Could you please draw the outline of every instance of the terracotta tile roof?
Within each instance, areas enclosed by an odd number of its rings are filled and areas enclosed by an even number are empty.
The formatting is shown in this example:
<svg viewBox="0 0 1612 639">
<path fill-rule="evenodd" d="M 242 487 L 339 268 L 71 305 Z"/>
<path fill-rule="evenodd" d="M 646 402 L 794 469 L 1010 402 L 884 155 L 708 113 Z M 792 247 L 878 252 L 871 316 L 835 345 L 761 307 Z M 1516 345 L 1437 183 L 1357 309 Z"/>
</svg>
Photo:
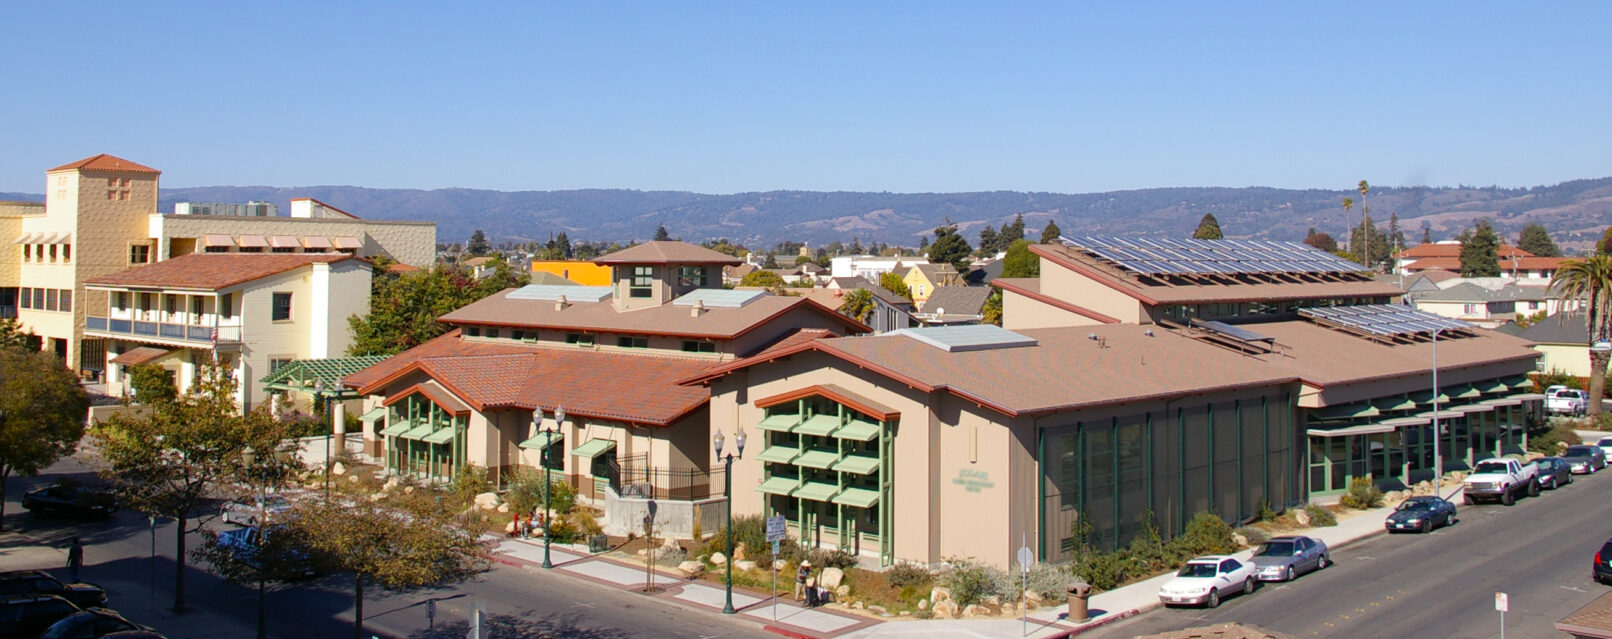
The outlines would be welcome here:
<svg viewBox="0 0 1612 639">
<path fill-rule="evenodd" d="M 531 410 L 537 407 L 549 410 L 561 405 L 572 415 L 664 426 L 672 423 L 707 403 L 710 394 L 706 388 L 679 385 L 677 381 L 707 369 L 710 360 L 601 352 L 528 345 L 461 341 L 456 330 L 347 378 L 343 382 L 364 394 L 383 392 L 413 371 L 421 372 L 479 411 L 503 409 Z"/>
<path fill-rule="evenodd" d="M 51 172 L 71 170 L 89 170 L 160 174 L 159 170 L 107 154 L 101 154 L 50 169 L 46 172 Z"/>
<path fill-rule="evenodd" d="M 691 307 L 668 304 L 625 312 L 617 311 L 610 302 L 573 302 L 561 310 L 556 310 L 554 301 L 510 299 L 506 297 L 515 289 L 507 289 L 449 313 L 438 319 L 443 323 L 548 328 L 552 329 L 731 339 L 765 324 L 780 315 L 802 307 L 809 308 L 843 326 L 846 332 L 864 332 L 871 329 L 806 298 L 765 295 L 746 305 L 736 308 L 708 306 L 697 318 L 691 314 Z"/>
<path fill-rule="evenodd" d="M 1564 262 L 1574 258 L 1554 257 L 1520 256 L 1522 257 L 1502 257 L 1497 261 L 1502 272 L 1513 270 L 1553 270 L 1561 268 Z M 1460 258 L 1456 257 L 1431 257 L 1420 259 L 1408 264 L 1403 268 L 1408 272 L 1421 271 L 1433 269 L 1441 269 L 1449 271 L 1460 271 L 1461 267 Z"/>
<path fill-rule="evenodd" d="M 1554 623 L 1555 629 L 1579 638 L 1596 637 L 1612 637 L 1612 592 L 1600 596 Z"/>
<path fill-rule="evenodd" d="M 1460 243 L 1425 243 L 1402 250 L 1399 254 L 1398 259 L 1414 259 L 1436 257 L 1459 257 L 1461 249 Z M 1499 257 L 1531 257 L 1533 254 L 1510 245 L 1502 245 L 1496 249 Z"/>
<path fill-rule="evenodd" d="M 593 263 L 606 265 L 621 264 L 667 264 L 671 263 L 692 264 L 713 264 L 738 265 L 743 263 L 742 259 L 689 243 L 678 241 L 651 241 L 594 258 Z"/>
<path fill-rule="evenodd" d="M 169 349 L 150 347 L 138 347 L 120 354 L 109 362 L 126 366 L 136 366 L 155 361 L 173 352 Z"/>
<path fill-rule="evenodd" d="M 383 402 L 383 406 L 390 406 L 414 394 L 419 394 L 424 396 L 438 407 L 455 416 L 464 416 L 470 413 L 469 407 L 464 404 L 435 382 L 425 382 L 410 387 L 392 395 Z"/>
<path fill-rule="evenodd" d="M 1181 284 L 1153 284 L 1097 262 L 1078 250 L 1063 246 L 1038 244 L 1029 246 L 1031 251 L 1064 268 L 1072 270 L 1096 282 L 1114 289 L 1150 305 L 1181 303 L 1227 302 L 1289 300 L 1340 297 L 1393 297 L 1404 293 L 1398 287 L 1363 276 L 1350 274 L 1332 277 L 1327 281 L 1291 282 L 1268 282 Z"/>
<path fill-rule="evenodd" d="M 191 253 L 159 262 L 89 279 L 86 285 L 107 287 L 156 288 L 216 290 L 273 275 L 316 263 L 332 263 L 354 258 L 347 254 Z"/>
</svg>

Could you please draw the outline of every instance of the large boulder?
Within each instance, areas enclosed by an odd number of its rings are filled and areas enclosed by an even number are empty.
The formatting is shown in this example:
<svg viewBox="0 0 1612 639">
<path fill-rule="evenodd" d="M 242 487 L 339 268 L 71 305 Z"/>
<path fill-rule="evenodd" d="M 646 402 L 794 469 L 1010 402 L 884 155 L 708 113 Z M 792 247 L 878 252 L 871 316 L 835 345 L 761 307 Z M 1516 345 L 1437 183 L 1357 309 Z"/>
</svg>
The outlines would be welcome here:
<svg viewBox="0 0 1612 639">
<path fill-rule="evenodd" d="M 757 566 L 755 561 L 740 559 L 735 561 L 734 564 L 735 569 L 742 571 L 747 571 L 754 570 Z"/>
<path fill-rule="evenodd" d="M 725 565 L 728 561 L 726 555 L 720 552 L 716 552 L 710 556 L 710 560 L 713 565 L 720 567 Z"/>
<path fill-rule="evenodd" d="M 831 590 L 835 590 L 840 586 L 844 579 L 844 570 L 834 567 L 827 567 L 822 570 L 818 577 L 818 584 L 822 587 Z"/>
<path fill-rule="evenodd" d="M 682 561 L 677 567 L 681 574 L 686 578 L 692 579 L 698 577 L 704 572 L 705 568 L 703 563 L 696 561 Z"/>
<path fill-rule="evenodd" d="M 968 618 L 988 616 L 992 613 L 988 607 L 976 604 L 972 604 L 963 609 L 961 616 L 964 618 Z"/>
<path fill-rule="evenodd" d="M 499 503 L 497 494 L 493 492 L 486 492 L 478 494 L 474 498 L 474 504 L 479 508 L 483 510 L 491 510 L 497 507 Z"/>
<path fill-rule="evenodd" d="M 836 587 L 834 590 L 835 595 L 837 599 L 843 599 L 849 596 L 850 592 L 850 586 L 847 584 L 843 584 Z"/>
<path fill-rule="evenodd" d="M 744 543 L 738 543 L 734 549 L 733 558 L 735 562 L 746 560 L 746 548 Z"/>
<path fill-rule="evenodd" d="M 867 608 L 868 612 L 880 615 L 880 616 L 885 617 L 891 616 L 887 609 L 885 607 L 878 605 L 869 605 Z"/>
<path fill-rule="evenodd" d="M 338 476 L 346 474 L 347 470 L 345 465 L 341 462 L 337 461 L 332 464 L 331 469 L 331 473 Z"/>
<path fill-rule="evenodd" d="M 944 618 L 949 617 L 955 618 L 960 612 L 960 608 L 956 602 L 948 598 L 937 602 L 933 606 L 933 611 L 935 616 Z"/>
<path fill-rule="evenodd" d="M 951 594 L 948 588 L 937 586 L 932 588 L 929 599 L 934 603 L 937 604 L 942 601 L 949 600 L 951 599 Z"/>
<path fill-rule="evenodd" d="M 497 507 L 496 512 L 508 514 L 510 511 L 509 504 L 503 503 Z"/>
<path fill-rule="evenodd" d="M 1039 591 L 1031 590 L 1026 590 L 1024 597 L 1025 603 L 1030 607 L 1034 608 L 1039 607 L 1044 604 L 1044 598 Z"/>
<path fill-rule="evenodd" d="M 927 610 L 930 604 L 928 598 L 922 599 L 918 602 L 917 607 L 918 610 Z"/>
<path fill-rule="evenodd" d="M 1311 525 L 1311 518 L 1307 510 L 1303 509 L 1297 509 L 1294 513 L 1294 517 L 1295 521 L 1298 525 L 1307 527 Z"/>
</svg>

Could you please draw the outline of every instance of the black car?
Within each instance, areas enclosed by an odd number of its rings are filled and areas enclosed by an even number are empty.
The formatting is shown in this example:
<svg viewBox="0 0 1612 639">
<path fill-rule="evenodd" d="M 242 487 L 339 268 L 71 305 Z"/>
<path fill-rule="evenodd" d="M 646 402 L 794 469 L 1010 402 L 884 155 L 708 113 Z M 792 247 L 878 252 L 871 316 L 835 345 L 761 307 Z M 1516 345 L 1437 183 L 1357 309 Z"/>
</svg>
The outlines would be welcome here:
<svg viewBox="0 0 1612 639">
<path fill-rule="evenodd" d="M 1606 467 L 1605 453 L 1598 446 L 1590 445 L 1574 445 L 1567 447 L 1559 457 L 1566 462 L 1574 474 L 1590 474 Z"/>
<path fill-rule="evenodd" d="M 76 639 L 80 637 L 102 637 L 111 633 L 127 631 L 150 631 L 151 628 L 130 621 L 115 611 L 104 609 L 95 609 L 73 614 L 56 622 L 39 635 L 39 639 Z"/>
<path fill-rule="evenodd" d="M 32 639 L 59 620 L 82 611 L 79 607 L 63 597 L 46 594 L 24 594 L 21 595 L 0 596 L 0 639 Z"/>
<path fill-rule="evenodd" d="M 0 572 L 0 597 L 13 595 L 36 594 L 47 594 L 60 596 L 80 607 L 95 607 L 104 606 L 106 602 L 106 594 L 103 588 L 95 584 L 83 583 L 66 584 L 43 570 L 22 570 L 19 571 Z"/>
<path fill-rule="evenodd" d="M 1607 583 L 1612 580 L 1612 539 L 1609 539 L 1595 555 L 1592 571 L 1592 580 L 1601 583 Z"/>
<path fill-rule="evenodd" d="M 72 482 L 58 482 L 26 492 L 22 499 L 22 505 L 31 512 L 38 515 L 54 515 L 93 518 L 106 518 L 117 510 L 116 500 L 109 492 Z"/>
<path fill-rule="evenodd" d="M 1537 479 L 1541 488 L 1554 489 L 1573 482 L 1571 467 L 1566 461 L 1556 457 L 1545 457 L 1534 461 L 1538 469 Z"/>
<path fill-rule="evenodd" d="M 1385 522 L 1385 526 L 1388 532 L 1411 531 L 1429 532 L 1436 527 L 1447 526 L 1455 521 L 1457 512 L 1455 505 L 1447 500 L 1434 496 L 1415 496 L 1401 502 L 1394 512 L 1389 515 Z"/>
</svg>

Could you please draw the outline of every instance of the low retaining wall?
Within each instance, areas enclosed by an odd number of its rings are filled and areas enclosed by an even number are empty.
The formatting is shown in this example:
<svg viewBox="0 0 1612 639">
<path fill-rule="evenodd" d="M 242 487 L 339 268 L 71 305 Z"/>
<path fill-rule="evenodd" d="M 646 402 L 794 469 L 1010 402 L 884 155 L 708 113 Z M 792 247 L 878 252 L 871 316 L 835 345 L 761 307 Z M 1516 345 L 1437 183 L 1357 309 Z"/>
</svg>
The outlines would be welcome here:
<svg viewBox="0 0 1612 639">
<path fill-rule="evenodd" d="M 121 414 L 127 417 L 138 418 L 148 416 L 151 410 L 149 406 L 139 405 L 104 405 L 90 407 L 88 417 L 88 424 L 97 424 L 105 421 L 113 415 Z"/>
<path fill-rule="evenodd" d="M 624 536 L 630 533 L 644 535 L 643 523 L 651 502 L 656 503 L 655 531 L 657 537 L 662 536 L 681 539 L 693 538 L 694 524 L 697 520 L 703 533 L 714 533 L 725 525 L 725 499 L 717 498 L 689 501 L 656 500 L 620 496 L 612 489 L 605 487 L 605 518 L 600 524 L 607 534 Z"/>
</svg>

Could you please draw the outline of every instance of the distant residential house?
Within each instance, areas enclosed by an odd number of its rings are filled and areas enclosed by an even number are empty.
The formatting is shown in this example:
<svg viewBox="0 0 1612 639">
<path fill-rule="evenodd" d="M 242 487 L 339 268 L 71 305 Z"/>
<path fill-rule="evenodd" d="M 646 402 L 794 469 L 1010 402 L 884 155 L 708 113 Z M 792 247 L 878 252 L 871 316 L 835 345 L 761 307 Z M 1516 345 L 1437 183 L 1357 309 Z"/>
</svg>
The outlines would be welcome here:
<svg viewBox="0 0 1612 639">
<path fill-rule="evenodd" d="M 994 290 L 988 287 L 946 286 L 936 291 L 921 305 L 916 317 L 925 325 L 944 325 L 977 324 L 983 320 L 984 305 Z"/>
<path fill-rule="evenodd" d="M 871 282 L 876 282 L 884 273 L 891 272 L 904 273 L 906 269 L 919 264 L 929 264 L 928 260 L 922 257 L 902 256 L 843 256 L 831 258 L 830 276 L 834 278 L 861 277 Z"/>
<path fill-rule="evenodd" d="M 740 284 L 746 275 L 761 269 L 758 265 L 746 263 L 735 265 L 724 266 L 722 271 L 723 275 L 723 283 L 728 286 L 736 286 Z"/>
<path fill-rule="evenodd" d="M 944 287 L 962 286 L 966 285 L 962 275 L 958 273 L 954 267 L 949 264 L 926 264 L 913 265 L 903 277 L 903 281 L 910 291 L 913 301 L 921 306 L 924 301 L 938 289 Z"/>
<path fill-rule="evenodd" d="M 1423 293 L 1412 297 L 1412 303 L 1419 310 L 1492 328 L 1504 322 L 1514 320 L 1518 314 L 1529 314 L 1545 308 L 1548 297 L 1540 287 L 1527 287 L 1508 285 L 1496 290 L 1487 288 L 1471 282 L 1462 282 L 1437 291 Z"/>
<path fill-rule="evenodd" d="M 807 295 L 827 307 L 838 309 L 842 303 L 842 296 L 851 290 L 864 289 L 871 293 L 875 301 L 875 309 L 866 323 L 873 328 L 875 333 L 883 333 L 917 326 L 921 323 L 914 317 L 915 309 L 914 303 L 860 277 L 848 277 L 844 278 L 832 278 L 826 287 L 812 291 Z"/>
<path fill-rule="evenodd" d="M 973 265 L 968 272 L 963 275 L 968 286 L 989 286 L 996 278 L 1000 277 L 1003 271 L 1004 262 L 1000 259 L 993 259 L 980 264 Z"/>
<path fill-rule="evenodd" d="M 1538 365 L 1541 372 L 1560 371 L 1581 378 L 1588 378 L 1591 372 L 1588 360 L 1588 333 L 1584 315 L 1581 311 L 1551 315 L 1534 324 L 1520 334 L 1520 338 L 1534 342 L 1534 349 L 1544 355 Z"/>
<path fill-rule="evenodd" d="M 1419 244 L 1402 250 L 1396 258 L 1395 271 L 1408 273 L 1436 269 L 1441 269 L 1459 273 L 1461 245 L 1459 241 L 1453 240 Z M 1501 245 L 1497 250 L 1497 256 L 1502 259 L 1518 257 L 1533 257 L 1531 253 L 1511 245 Z M 1412 265 L 1425 260 L 1435 260 L 1426 262 L 1415 268 L 1408 268 Z"/>
</svg>

